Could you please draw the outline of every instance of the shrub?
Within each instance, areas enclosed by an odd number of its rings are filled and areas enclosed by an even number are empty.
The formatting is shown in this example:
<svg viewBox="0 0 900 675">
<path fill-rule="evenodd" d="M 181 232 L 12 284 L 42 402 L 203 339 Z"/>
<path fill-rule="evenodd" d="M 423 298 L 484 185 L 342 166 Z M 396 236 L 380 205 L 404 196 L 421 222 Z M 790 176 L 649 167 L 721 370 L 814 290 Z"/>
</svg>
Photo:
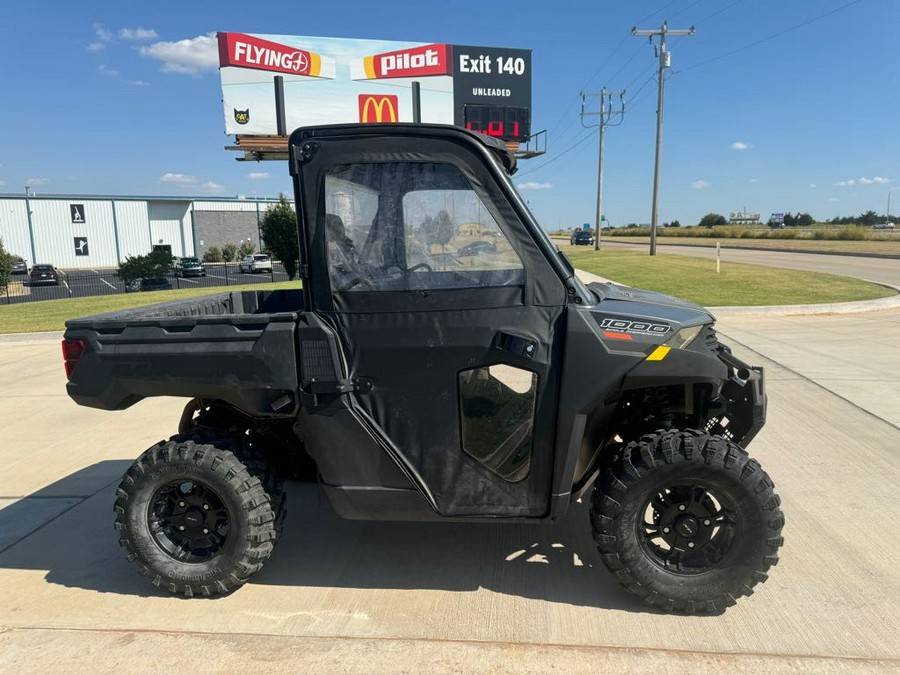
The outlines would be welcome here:
<svg viewBox="0 0 900 675">
<path fill-rule="evenodd" d="M 242 259 L 247 256 L 252 255 L 256 250 L 256 245 L 249 240 L 243 241 L 238 249 L 237 253 L 238 257 Z"/>
<path fill-rule="evenodd" d="M 222 262 L 223 258 L 222 251 L 218 247 L 212 246 L 204 253 L 203 258 L 204 262 L 217 263 Z"/>
<path fill-rule="evenodd" d="M 236 260 L 238 250 L 236 245 L 232 243 L 227 243 L 222 248 L 222 257 L 225 262 L 231 262 Z"/>
</svg>

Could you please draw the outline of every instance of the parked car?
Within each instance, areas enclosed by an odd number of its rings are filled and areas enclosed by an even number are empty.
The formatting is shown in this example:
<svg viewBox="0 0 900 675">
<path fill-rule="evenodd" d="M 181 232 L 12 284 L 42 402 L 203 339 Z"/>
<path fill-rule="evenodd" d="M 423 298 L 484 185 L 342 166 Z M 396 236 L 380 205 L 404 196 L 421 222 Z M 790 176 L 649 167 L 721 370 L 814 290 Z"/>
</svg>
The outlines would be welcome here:
<svg viewBox="0 0 900 675">
<path fill-rule="evenodd" d="M 579 229 L 572 232 L 570 239 L 570 244 L 575 246 L 580 245 L 594 245 L 594 236 L 589 230 Z"/>
<path fill-rule="evenodd" d="M 173 271 L 176 277 L 198 276 L 202 277 L 206 277 L 206 271 L 200 260 L 196 257 L 182 257 L 175 259 Z"/>
<path fill-rule="evenodd" d="M 60 273 L 52 264 L 35 264 L 32 268 L 29 275 L 29 285 L 41 285 L 45 284 L 54 285 L 58 285 L 60 281 Z"/>
<path fill-rule="evenodd" d="M 893 222 L 885 222 L 881 223 L 878 223 L 873 226 L 873 229 L 878 230 L 892 230 L 896 227 Z"/>
<path fill-rule="evenodd" d="M 17 257 L 13 257 L 12 261 L 11 274 L 28 274 L 28 270 L 27 263 L 23 258 L 15 256 Z"/>
<path fill-rule="evenodd" d="M 475 256 L 487 253 L 496 253 L 497 247 L 494 242 L 482 241 L 475 241 L 459 249 L 457 254 L 460 256 Z"/>
<path fill-rule="evenodd" d="M 142 292 L 147 291 L 156 291 L 173 289 L 173 287 L 169 280 L 164 278 L 142 278 L 138 285 L 138 290 Z"/>
<path fill-rule="evenodd" d="M 249 273 L 264 272 L 273 273 L 273 268 L 270 257 L 265 254 L 254 254 L 246 256 L 242 259 L 239 266 L 242 273 Z"/>
</svg>

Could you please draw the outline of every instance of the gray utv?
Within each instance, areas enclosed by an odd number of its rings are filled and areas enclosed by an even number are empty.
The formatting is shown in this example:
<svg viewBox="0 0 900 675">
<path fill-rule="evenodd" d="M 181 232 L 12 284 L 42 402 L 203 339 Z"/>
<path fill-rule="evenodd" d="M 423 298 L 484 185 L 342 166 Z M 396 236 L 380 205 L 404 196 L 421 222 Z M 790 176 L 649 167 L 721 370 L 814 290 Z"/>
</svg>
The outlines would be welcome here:
<svg viewBox="0 0 900 675">
<path fill-rule="evenodd" d="M 289 137 L 290 163 L 298 220 L 299 285 L 289 290 L 233 292 L 68 321 L 63 347 L 70 395 L 78 404 L 119 411 L 150 395 L 190 397 L 177 435 L 148 449 L 126 473 L 116 494 L 116 526 L 128 556 L 155 585 L 176 593 L 208 596 L 233 591 L 263 566 L 283 530 L 285 476 L 306 474 L 338 514 L 353 519 L 552 523 L 562 518 L 575 500 L 590 500 L 590 526 L 603 562 L 629 591 L 655 607 L 675 612 L 717 612 L 749 593 L 777 561 L 783 518 L 771 479 L 744 449 L 766 422 L 763 369 L 742 363 L 716 336 L 713 317 L 699 306 L 656 293 L 608 284 L 584 284 L 526 207 L 510 180 L 516 161 L 502 144 L 456 127 L 397 124 L 300 128 Z"/>
</svg>

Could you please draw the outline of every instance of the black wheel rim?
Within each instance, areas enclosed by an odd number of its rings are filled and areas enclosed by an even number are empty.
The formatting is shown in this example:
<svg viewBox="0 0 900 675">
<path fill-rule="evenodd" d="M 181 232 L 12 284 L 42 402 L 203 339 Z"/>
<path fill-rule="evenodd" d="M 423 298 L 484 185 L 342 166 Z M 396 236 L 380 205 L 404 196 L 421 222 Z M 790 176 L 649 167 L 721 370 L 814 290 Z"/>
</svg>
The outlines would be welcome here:
<svg viewBox="0 0 900 675">
<path fill-rule="evenodd" d="M 203 563 L 215 557 L 223 550 L 227 540 L 230 518 L 224 503 L 217 493 L 204 483 L 191 479 L 183 479 L 166 484 L 154 493 L 148 508 L 148 524 L 150 533 L 157 544 L 164 552 L 177 561 L 189 563 Z"/>
<path fill-rule="evenodd" d="M 638 535 L 643 551 L 653 563 L 671 572 L 688 575 L 701 574 L 724 564 L 733 550 L 740 525 L 737 512 L 732 503 L 720 490 L 704 484 L 691 483 L 673 485 L 659 489 L 651 494 L 640 511 L 637 525 Z"/>
</svg>

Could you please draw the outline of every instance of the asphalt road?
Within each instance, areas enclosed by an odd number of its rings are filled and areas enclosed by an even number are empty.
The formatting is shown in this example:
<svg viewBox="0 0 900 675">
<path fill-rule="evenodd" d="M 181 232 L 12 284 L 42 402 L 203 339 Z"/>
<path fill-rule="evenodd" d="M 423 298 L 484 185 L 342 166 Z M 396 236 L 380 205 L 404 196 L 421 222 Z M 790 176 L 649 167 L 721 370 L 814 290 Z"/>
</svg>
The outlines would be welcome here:
<svg viewBox="0 0 900 675">
<path fill-rule="evenodd" d="M 556 526 L 377 523 L 343 521 L 319 501 L 312 485 L 291 484 L 285 535 L 265 569 L 248 585 L 226 598 L 184 600 L 156 591 L 125 559 L 112 529 L 114 489 L 126 467 L 144 448 L 175 431 L 183 400 L 154 398 L 116 414 L 77 407 L 65 396 L 57 341 L 35 344 L 0 342 L 0 381 L 15 384 L 0 389 L 0 421 L 6 437 L 0 452 L 0 671 L 23 673 L 106 671 L 154 672 L 202 662 L 206 672 L 263 671 L 288 672 L 674 672 L 704 673 L 895 672 L 900 668 L 900 539 L 889 533 L 900 517 L 897 487 L 900 482 L 900 428 L 868 412 L 852 392 L 837 395 L 807 374 L 819 354 L 785 350 L 769 358 L 751 350 L 758 344 L 773 345 L 753 335 L 758 319 L 736 316 L 720 327 L 741 358 L 767 367 L 769 422 L 749 448 L 774 479 L 787 520 L 780 563 L 754 595 L 717 617 L 667 616 L 650 611 L 622 590 L 600 562 L 590 537 L 585 507 L 579 504 Z M 848 344 L 863 345 L 848 354 L 840 377 L 865 380 L 869 374 L 852 366 L 877 350 L 888 360 L 900 330 L 900 310 L 883 322 L 886 339 L 871 342 L 872 323 L 822 324 L 823 317 L 792 317 L 790 340 L 802 346 L 840 327 Z"/>
<path fill-rule="evenodd" d="M 799 253 L 723 248 L 721 252 L 723 263 L 734 262 L 746 263 L 827 273 L 845 276 L 849 276 L 900 287 L 900 260 L 846 255 Z M 709 258 L 714 259 L 716 254 L 714 247 L 705 247 L 661 244 L 656 247 L 659 253 Z M 609 246 L 611 250 L 636 250 L 647 251 L 648 247 L 643 245 L 615 242 L 607 238 L 602 241 L 602 246 Z"/>
<path fill-rule="evenodd" d="M 105 269 L 101 270 L 71 270 L 62 272 L 59 285 L 30 285 L 24 275 L 13 275 L 8 295 L 8 304 L 31 301 L 118 294 L 126 292 L 125 284 L 116 276 L 114 270 Z M 227 272 L 224 265 L 208 264 L 206 277 L 177 277 L 169 274 L 168 279 L 173 289 L 186 288 L 213 287 L 254 283 L 263 284 L 289 280 L 281 264 L 275 263 L 273 274 L 263 273 L 242 273 L 236 264 L 228 266 Z"/>
</svg>

